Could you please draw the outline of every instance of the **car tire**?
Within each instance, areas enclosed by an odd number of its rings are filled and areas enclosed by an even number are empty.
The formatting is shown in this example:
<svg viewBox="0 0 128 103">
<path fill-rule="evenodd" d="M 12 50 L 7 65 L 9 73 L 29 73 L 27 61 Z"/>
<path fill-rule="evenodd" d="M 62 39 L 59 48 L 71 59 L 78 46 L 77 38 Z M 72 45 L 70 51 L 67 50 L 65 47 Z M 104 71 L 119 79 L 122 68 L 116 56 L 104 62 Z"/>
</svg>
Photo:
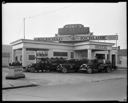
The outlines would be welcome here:
<svg viewBox="0 0 128 103">
<path fill-rule="evenodd" d="M 88 68 L 87 71 L 87 73 L 92 74 L 92 72 L 93 72 L 91 68 Z"/>
<path fill-rule="evenodd" d="M 107 73 L 110 73 L 111 72 L 111 68 L 109 67 L 107 67 L 106 70 Z"/>
<path fill-rule="evenodd" d="M 36 69 L 32 68 L 31 67 L 30 72 L 34 73 L 36 71 L 34 70 Z"/>
<path fill-rule="evenodd" d="M 68 72 L 66 68 L 63 67 L 62 69 L 62 73 L 67 73 Z"/>
</svg>

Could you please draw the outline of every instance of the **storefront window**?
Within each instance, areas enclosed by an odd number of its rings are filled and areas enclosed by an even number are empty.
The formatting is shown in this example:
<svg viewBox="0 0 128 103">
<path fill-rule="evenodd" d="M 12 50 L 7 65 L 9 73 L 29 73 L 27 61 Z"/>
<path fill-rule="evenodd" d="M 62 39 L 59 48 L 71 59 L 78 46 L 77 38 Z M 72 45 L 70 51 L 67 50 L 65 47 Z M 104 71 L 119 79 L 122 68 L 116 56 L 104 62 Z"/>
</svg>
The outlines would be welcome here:
<svg viewBox="0 0 128 103">
<path fill-rule="evenodd" d="M 29 60 L 35 60 L 35 55 L 29 55 Z"/>
<path fill-rule="evenodd" d="M 74 58 L 74 54 L 75 53 L 71 52 L 71 58 Z"/>
<path fill-rule="evenodd" d="M 37 51 L 37 54 L 36 55 L 40 57 L 47 56 L 48 56 L 48 51 Z"/>
<path fill-rule="evenodd" d="M 54 52 L 53 55 L 56 56 L 68 56 L 67 52 Z"/>
</svg>

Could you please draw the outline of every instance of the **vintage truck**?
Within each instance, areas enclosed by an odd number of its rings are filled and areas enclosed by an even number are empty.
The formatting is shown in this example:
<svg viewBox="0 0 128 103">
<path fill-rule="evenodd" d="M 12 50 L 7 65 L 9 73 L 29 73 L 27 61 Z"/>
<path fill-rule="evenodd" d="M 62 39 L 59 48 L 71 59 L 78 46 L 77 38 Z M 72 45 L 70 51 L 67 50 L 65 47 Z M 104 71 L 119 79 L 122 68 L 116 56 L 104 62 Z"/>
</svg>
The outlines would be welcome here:
<svg viewBox="0 0 128 103">
<path fill-rule="evenodd" d="M 80 66 L 80 70 L 87 71 L 85 72 L 92 74 L 90 73 L 99 72 L 111 72 L 112 70 L 112 63 L 111 65 L 110 61 L 106 60 L 107 61 L 94 59 L 93 60 L 89 60 L 85 63 L 84 63 Z"/>
<path fill-rule="evenodd" d="M 64 73 L 73 72 L 78 72 L 80 65 L 82 64 L 80 60 L 72 59 L 70 60 L 68 60 L 62 63 L 57 66 L 57 71 L 60 72 Z"/>
<path fill-rule="evenodd" d="M 61 63 L 65 61 L 65 59 L 61 58 L 41 58 L 39 62 L 30 64 L 31 65 L 26 66 L 25 71 L 30 72 L 55 72 L 57 68 L 57 66 Z"/>
</svg>

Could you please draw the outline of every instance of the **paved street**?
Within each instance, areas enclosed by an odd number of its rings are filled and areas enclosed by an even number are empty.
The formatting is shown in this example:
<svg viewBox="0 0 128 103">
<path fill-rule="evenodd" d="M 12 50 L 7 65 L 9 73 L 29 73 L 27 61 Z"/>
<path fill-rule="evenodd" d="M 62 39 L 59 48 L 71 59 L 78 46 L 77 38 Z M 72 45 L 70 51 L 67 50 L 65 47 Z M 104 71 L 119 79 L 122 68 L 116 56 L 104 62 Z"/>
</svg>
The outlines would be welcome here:
<svg viewBox="0 0 128 103">
<path fill-rule="evenodd" d="M 40 86 L 30 87 L 19 88 L 13 89 L 3 90 L 2 96 L 4 101 L 9 101 L 13 100 L 13 101 L 17 100 L 30 101 L 57 101 L 59 100 L 66 101 L 66 100 L 71 101 L 75 100 L 82 101 L 86 101 L 92 100 L 90 101 L 101 100 L 115 100 L 124 101 L 126 97 L 127 82 L 126 75 L 127 74 L 125 70 L 118 70 L 111 73 L 97 73 L 93 74 L 81 73 L 65 73 L 67 74 L 59 73 L 25 73 L 26 79 L 37 83 Z M 3 74 L 8 72 L 7 68 L 6 71 L 4 68 L 4 72 Z"/>
</svg>

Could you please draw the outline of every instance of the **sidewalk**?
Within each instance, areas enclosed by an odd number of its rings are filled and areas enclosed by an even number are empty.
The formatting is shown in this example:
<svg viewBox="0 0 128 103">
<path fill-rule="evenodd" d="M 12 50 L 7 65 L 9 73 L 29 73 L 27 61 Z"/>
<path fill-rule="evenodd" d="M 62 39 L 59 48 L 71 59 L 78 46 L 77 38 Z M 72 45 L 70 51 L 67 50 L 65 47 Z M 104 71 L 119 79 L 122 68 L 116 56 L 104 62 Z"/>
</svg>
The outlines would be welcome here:
<svg viewBox="0 0 128 103">
<path fill-rule="evenodd" d="M 2 83 L 2 89 L 11 89 L 15 88 L 28 87 L 37 86 L 37 84 L 26 79 L 21 79 L 17 80 L 3 80 Z"/>
<path fill-rule="evenodd" d="M 11 89 L 15 88 L 26 87 L 37 86 L 37 84 L 31 81 L 25 77 L 26 78 L 14 79 L 16 80 L 12 79 L 14 80 L 10 79 L 5 79 L 5 75 L 6 76 L 8 72 L 8 68 L 4 68 L 4 70 L 2 72 L 2 89 Z"/>
<path fill-rule="evenodd" d="M 117 66 L 117 70 L 127 70 L 127 67 L 123 67 Z"/>
</svg>

